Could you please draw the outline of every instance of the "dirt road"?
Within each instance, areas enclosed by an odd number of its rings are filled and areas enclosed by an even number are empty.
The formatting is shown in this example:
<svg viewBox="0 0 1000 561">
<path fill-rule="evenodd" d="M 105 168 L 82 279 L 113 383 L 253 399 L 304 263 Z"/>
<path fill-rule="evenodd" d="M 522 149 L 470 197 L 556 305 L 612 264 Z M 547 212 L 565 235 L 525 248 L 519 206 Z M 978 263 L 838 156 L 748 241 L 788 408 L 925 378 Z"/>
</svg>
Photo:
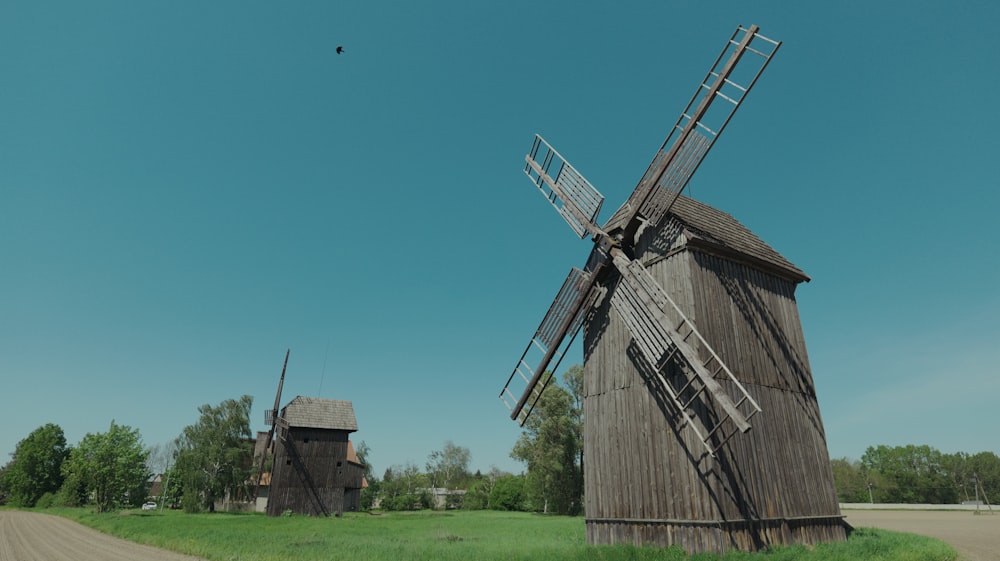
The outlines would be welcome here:
<svg viewBox="0 0 1000 561">
<path fill-rule="evenodd" d="M 198 561 L 198 559 L 112 537 L 69 520 L 51 515 L 29 512 L 0 510 L 0 561 Z"/>
<path fill-rule="evenodd" d="M 871 527 L 926 535 L 943 540 L 954 547 L 963 561 L 1000 561 L 1000 514 L 988 515 L 977 515 L 971 511 L 884 510 L 843 510 L 848 522 L 855 527 Z"/>
</svg>

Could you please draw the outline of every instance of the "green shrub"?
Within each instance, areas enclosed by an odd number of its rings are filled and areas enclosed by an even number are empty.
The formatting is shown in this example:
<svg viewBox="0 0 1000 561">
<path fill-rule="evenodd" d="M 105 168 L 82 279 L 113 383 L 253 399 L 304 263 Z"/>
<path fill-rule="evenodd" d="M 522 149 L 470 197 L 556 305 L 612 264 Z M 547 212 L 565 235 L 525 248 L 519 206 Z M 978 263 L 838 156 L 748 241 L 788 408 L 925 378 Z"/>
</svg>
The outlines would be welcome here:
<svg viewBox="0 0 1000 561">
<path fill-rule="evenodd" d="M 35 507 L 45 509 L 54 507 L 55 506 L 63 506 L 60 501 L 61 500 L 58 494 L 50 492 L 46 492 L 40 497 L 36 503 Z"/>
<path fill-rule="evenodd" d="M 489 496 L 489 500 L 490 508 L 494 510 L 517 511 L 525 510 L 524 476 L 509 475 L 499 478 Z"/>
<path fill-rule="evenodd" d="M 185 513 L 197 513 L 202 512 L 202 501 L 197 493 L 185 493 L 181 498 L 181 506 Z"/>
</svg>

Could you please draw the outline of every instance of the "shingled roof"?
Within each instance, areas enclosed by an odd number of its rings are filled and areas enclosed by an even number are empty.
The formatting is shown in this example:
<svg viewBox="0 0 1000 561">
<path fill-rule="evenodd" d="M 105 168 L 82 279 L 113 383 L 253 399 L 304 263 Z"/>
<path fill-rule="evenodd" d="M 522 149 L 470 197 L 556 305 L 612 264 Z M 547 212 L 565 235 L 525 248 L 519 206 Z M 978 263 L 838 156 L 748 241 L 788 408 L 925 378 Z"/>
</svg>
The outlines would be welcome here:
<svg viewBox="0 0 1000 561">
<path fill-rule="evenodd" d="M 685 196 L 678 196 L 668 214 L 685 226 L 689 247 L 702 249 L 753 263 L 774 271 L 796 282 L 809 281 L 808 275 L 785 258 L 729 214 Z M 624 227 L 626 209 L 624 205 L 612 217 L 605 226 L 606 231 Z"/>
<path fill-rule="evenodd" d="M 351 401 L 336 400 L 298 396 L 290 402 L 282 411 L 282 415 L 290 427 L 312 428 L 342 430 L 351 432 L 359 430 Z"/>
</svg>

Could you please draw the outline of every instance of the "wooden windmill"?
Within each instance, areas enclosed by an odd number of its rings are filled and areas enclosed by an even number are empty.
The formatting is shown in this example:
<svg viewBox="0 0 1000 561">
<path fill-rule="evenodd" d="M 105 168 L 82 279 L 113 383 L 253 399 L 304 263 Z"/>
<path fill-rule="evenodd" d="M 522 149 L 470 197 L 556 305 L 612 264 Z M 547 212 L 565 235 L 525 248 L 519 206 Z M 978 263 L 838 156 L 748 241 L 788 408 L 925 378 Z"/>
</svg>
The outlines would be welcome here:
<svg viewBox="0 0 1000 561">
<path fill-rule="evenodd" d="M 269 516 L 277 516 L 289 511 L 301 514 L 329 516 L 359 510 L 361 489 L 364 485 L 364 467 L 357 459 L 349 439 L 349 434 L 358 430 L 352 403 L 347 401 L 298 396 L 279 409 L 288 356 L 287 351 L 273 409 L 265 411 L 265 422 L 272 426 L 269 432 L 260 434 L 257 449 L 262 451 L 258 472 L 262 476 L 266 451 L 271 451 L 273 459 L 270 476 L 266 511 Z M 259 497 L 261 484 L 259 474 L 257 491 Z"/>
<path fill-rule="evenodd" d="M 795 285 L 809 278 L 730 216 L 679 194 L 781 45 L 759 34 L 758 26 L 736 29 L 684 110 L 631 196 L 603 227 L 595 222 L 604 197 L 539 135 L 526 156 L 525 172 L 581 238 L 590 236 L 595 245 L 583 270 L 573 268 L 500 394 L 515 420 L 523 425 L 580 329 L 584 326 L 584 391 L 585 508 L 588 543 L 677 544 L 690 552 L 756 549 L 775 543 L 812 543 L 846 538 L 794 298 Z"/>
</svg>

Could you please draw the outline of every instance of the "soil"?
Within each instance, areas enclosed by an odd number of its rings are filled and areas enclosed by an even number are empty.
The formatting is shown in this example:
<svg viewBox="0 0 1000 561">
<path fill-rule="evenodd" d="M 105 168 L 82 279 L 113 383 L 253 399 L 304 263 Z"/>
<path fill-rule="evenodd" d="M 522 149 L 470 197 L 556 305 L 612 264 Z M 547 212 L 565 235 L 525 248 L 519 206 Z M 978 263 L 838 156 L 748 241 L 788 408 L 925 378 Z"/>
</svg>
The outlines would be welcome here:
<svg viewBox="0 0 1000 561">
<path fill-rule="evenodd" d="M 1000 512 L 993 514 L 976 514 L 972 511 L 887 510 L 843 510 L 848 522 L 855 527 L 870 527 L 919 534 L 941 539 L 954 547 L 963 561 L 1000 561 Z"/>
<path fill-rule="evenodd" d="M 22 511 L 0 510 L 0 561 L 200 561 L 196 558 L 144 545 L 134 543 L 107 535 L 69 520 L 51 515 Z"/>
</svg>

